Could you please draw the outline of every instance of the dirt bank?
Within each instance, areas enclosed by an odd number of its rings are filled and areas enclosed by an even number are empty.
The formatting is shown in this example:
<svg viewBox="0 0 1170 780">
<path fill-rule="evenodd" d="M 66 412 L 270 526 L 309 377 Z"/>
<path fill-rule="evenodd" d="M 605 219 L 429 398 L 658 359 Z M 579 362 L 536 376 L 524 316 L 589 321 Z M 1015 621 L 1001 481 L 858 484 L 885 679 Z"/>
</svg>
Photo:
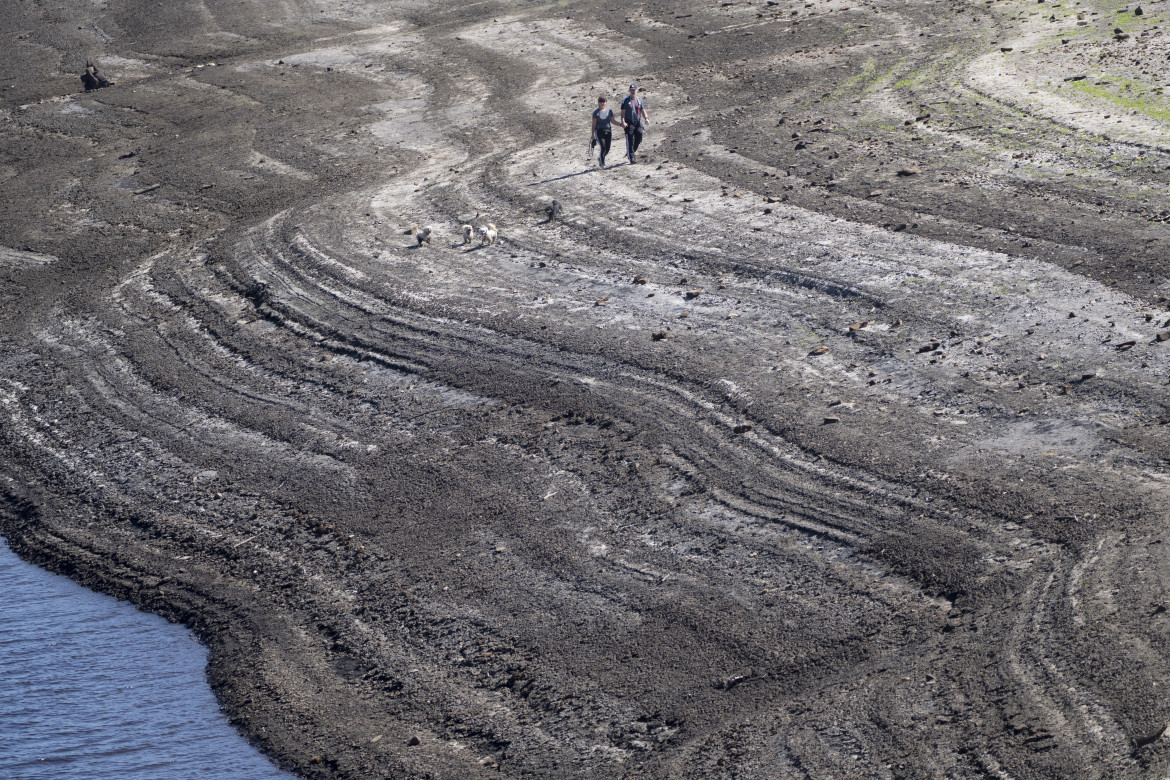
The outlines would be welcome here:
<svg viewBox="0 0 1170 780">
<path fill-rule="evenodd" d="M 651 2 L 616 10 L 602 3 L 195 3 L 111 2 L 18 4 L 0 35 L 0 368 L 0 529 L 20 555 L 194 627 L 212 650 L 211 680 L 240 730 L 304 777 L 1162 777 L 1170 768 L 1164 683 L 1170 671 L 1167 389 L 1170 331 L 1165 274 L 1170 160 L 1163 2 L 1123 8 L 1119 3 Z M 632 80 L 641 84 L 652 123 L 638 164 L 599 170 L 586 159 L 587 117 L 599 92 L 616 100 Z M 96 57 L 115 86 L 81 93 L 85 57 Z M 495 245 L 463 244 L 461 224 L 499 226 Z M 412 223 L 436 228 L 429 246 L 407 234 Z M 550 223 L 543 209 L 555 197 L 564 214 Z"/>
</svg>

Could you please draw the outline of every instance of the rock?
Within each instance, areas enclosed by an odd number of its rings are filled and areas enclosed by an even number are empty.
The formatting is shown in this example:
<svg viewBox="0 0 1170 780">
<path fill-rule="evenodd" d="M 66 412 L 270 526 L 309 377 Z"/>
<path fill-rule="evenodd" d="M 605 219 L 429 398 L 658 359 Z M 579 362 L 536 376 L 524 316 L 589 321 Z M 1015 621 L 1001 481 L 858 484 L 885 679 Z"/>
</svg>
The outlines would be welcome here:
<svg viewBox="0 0 1170 780">
<path fill-rule="evenodd" d="M 1158 342 L 1163 342 L 1170 339 L 1170 331 L 1162 331 L 1157 333 L 1155 337 Z"/>
<path fill-rule="evenodd" d="M 648 280 L 645 276 L 637 275 L 632 279 L 632 283 L 636 285 L 644 285 L 648 283 Z"/>
<path fill-rule="evenodd" d="M 1086 381 L 1095 377 L 1095 373 L 1083 373 L 1081 377 L 1081 381 Z"/>
<path fill-rule="evenodd" d="M 1000 51 L 1006 53 L 1013 51 L 1013 47 L 1000 47 Z"/>
<path fill-rule="evenodd" d="M 849 331 L 857 331 L 867 327 L 869 323 L 868 321 L 859 321 L 849 325 Z"/>
<path fill-rule="evenodd" d="M 823 423 L 821 424 L 827 425 L 840 423 L 840 418 L 833 416 L 828 416 L 823 418 Z"/>
<path fill-rule="evenodd" d="M 1074 82 L 1083 80 L 1087 78 L 1087 74 L 1077 74 L 1064 79 L 1065 82 Z"/>
<path fill-rule="evenodd" d="M 1136 345 L 1136 341 L 1132 340 L 1115 345 L 1119 351 L 1123 351 L 1131 349 Z"/>
<path fill-rule="evenodd" d="M 420 738 L 416 735 L 410 738 L 407 743 L 408 746 L 418 746 L 421 742 Z"/>
<path fill-rule="evenodd" d="M 610 300 L 610 296 L 605 296 L 595 301 L 594 306 L 600 306 Z"/>
<path fill-rule="evenodd" d="M 661 330 L 653 333 L 651 338 L 655 341 L 658 341 L 666 339 L 668 335 L 668 330 Z"/>
<path fill-rule="evenodd" d="M 733 433 L 738 434 L 744 434 L 754 429 L 754 425 L 750 423 L 742 423 L 744 424 L 736 425 L 733 429 Z"/>
<path fill-rule="evenodd" d="M 1134 16 L 1140 16 L 1144 15 L 1144 12 L 1141 6 L 1137 6 L 1133 12 Z"/>
<path fill-rule="evenodd" d="M 905 177 L 917 175 L 921 173 L 920 169 L 912 167 L 905 167 L 907 168 L 902 168 L 897 171 L 896 175 L 900 177 Z"/>
<path fill-rule="evenodd" d="M 1130 38 L 1130 34 L 1126 33 L 1118 33 L 1113 36 L 1115 40 L 1119 41 L 1123 41 Z"/>
<path fill-rule="evenodd" d="M 826 345 L 822 345 L 815 348 L 808 353 L 808 356 L 817 356 L 825 354 L 829 351 L 829 347 Z"/>
<path fill-rule="evenodd" d="M 940 342 L 934 341 L 923 345 L 918 348 L 918 353 L 924 353 L 931 352 L 938 349 L 940 346 Z"/>
<path fill-rule="evenodd" d="M 703 290 L 702 288 L 697 288 L 688 290 L 684 293 L 684 297 L 689 300 L 694 299 L 698 297 L 702 294 Z"/>
<path fill-rule="evenodd" d="M 897 318 L 899 319 L 895 319 L 891 324 L 891 327 L 897 327 L 902 325 L 903 323 L 901 318 Z"/>
</svg>

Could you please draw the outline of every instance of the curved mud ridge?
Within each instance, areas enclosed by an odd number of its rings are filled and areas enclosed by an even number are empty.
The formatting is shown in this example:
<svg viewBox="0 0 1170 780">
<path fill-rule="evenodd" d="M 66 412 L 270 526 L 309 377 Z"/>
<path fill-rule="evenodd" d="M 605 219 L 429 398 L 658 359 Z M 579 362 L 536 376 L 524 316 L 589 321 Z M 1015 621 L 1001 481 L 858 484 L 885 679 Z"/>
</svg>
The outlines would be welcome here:
<svg viewBox="0 0 1170 780">
<path fill-rule="evenodd" d="M 1166 378 L 1160 212 L 1168 164 L 1159 108 L 1130 102 L 1132 136 L 1112 140 L 1097 123 L 1109 84 L 1068 97 L 1060 69 L 1084 56 L 1148 71 L 1158 59 L 1159 20 L 1151 7 L 1120 39 L 1105 3 L 1073 43 L 1054 42 L 1085 19 L 1029 17 L 1037 6 L 834 2 L 645 4 L 626 16 L 592 5 L 394 3 L 394 9 L 289 3 L 231 12 L 208 3 L 160 23 L 124 3 L 80 11 L 118 85 L 76 96 L 64 77 L 23 80 L 1 116 L 10 132 L 0 179 L 27 196 L 4 207 L 1 240 L 0 529 L 23 556 L 196 628 L 212 650 L 211 680 L 239 728 L 304 777 L 1153 777 L 1166 773 L 1167 586 Z M 642 83 L 653 122 L 640 163 L 599 171 L 586 161 L 581 119 L 595 94 Z M 25 71 L 74 39 L 46 17 L 21 16 Z M 501 232 L 495 245 L 463 244 L 458 227 L 494 222 Z M 437 228 L 429 246 L 406 234 L 412 222 Z M 999 72 L 987 57 L 1033 57 Z M 543 218 L 552 198 L 564 205 L 561 220 Z"/>
</svg>

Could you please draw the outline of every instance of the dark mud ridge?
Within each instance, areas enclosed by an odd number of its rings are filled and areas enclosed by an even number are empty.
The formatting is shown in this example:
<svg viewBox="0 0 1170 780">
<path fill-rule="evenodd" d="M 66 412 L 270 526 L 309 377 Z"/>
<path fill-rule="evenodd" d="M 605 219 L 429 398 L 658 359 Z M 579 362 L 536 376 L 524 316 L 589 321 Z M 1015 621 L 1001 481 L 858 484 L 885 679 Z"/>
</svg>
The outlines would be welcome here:
<svg viewBox="0 0 1170 780">
<path fill-rule="evenodd" d="M 1120 3 L 648 2 L 616 10 L 601 2 L 140 4 L 136 1 L 16 3 L 0 24 L 0 529 L 21 556 L 195 628 L 211 650 L 211 681 L 240 730 L 303 777 L 775 778 L 779 777 L 1138 778 L 1169 773 L 1170 592 L 1167 255 L 1170 147 L 1164 3 Z M 652 121 L 638 163 L 599 171 L 587 159 L 587 115 L 602 91 L 615 102 L 635 80 Z M 90 57 L 114 84 L 85 93 L 78 77 Z M 464 244 L 459 228 L 491 223 L 500 239 Z M 417 244 L 410 225 L 434 226 L 430 243 Z"/>
</svg>

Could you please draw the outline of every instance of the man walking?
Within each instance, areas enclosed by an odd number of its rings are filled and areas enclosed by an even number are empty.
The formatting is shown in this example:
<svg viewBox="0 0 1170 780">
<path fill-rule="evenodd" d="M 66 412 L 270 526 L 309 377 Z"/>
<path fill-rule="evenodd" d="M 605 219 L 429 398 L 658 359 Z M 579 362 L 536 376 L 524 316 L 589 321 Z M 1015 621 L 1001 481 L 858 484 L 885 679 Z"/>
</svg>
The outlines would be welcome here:
<svg viewBox="0 0 1170 780">
<path fill-rule="evenodd" d="M 642 100 L 637 97 L 637 89 L 636 84 L 630 84 L 629 93 L 623 100 L 621 106 L 622 114 L 625 125 L 625 134 L 628 160 L 632 164 L 636 163 L 635 154 L 643 138 L 644 124 L 649 122 Z"/>
</svg>

